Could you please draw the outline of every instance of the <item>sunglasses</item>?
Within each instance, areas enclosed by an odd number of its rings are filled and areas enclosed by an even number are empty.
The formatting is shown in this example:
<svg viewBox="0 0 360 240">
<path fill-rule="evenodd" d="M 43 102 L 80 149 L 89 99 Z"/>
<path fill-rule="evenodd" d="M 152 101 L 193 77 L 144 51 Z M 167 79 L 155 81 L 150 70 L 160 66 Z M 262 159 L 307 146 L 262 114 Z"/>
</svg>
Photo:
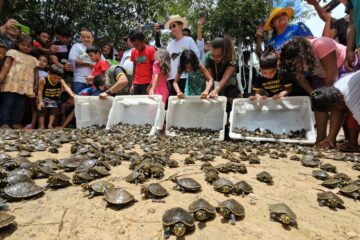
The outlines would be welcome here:
<svg viewBox="0 0 360 240">
<path fill-rule="evenodd" d="M 170 30 L 174 28 L 176 28 L 177 25 L 175 24 L 171 24 L 169 27 Z"/>
</svg>

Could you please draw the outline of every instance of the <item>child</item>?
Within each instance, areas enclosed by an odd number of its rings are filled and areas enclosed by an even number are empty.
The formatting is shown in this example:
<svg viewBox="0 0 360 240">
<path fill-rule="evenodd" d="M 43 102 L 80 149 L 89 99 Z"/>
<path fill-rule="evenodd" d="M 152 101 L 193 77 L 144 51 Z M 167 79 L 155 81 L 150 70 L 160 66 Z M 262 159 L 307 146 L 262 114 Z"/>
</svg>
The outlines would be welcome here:
<svg viewBox="0 0 360 240">
<path fill-rule="evenodd" d="M 35 40 L 33 44 L 34 46 L 34 50 L 36 55 L 47 54 L 51 53 L 50 52 L 49 46 L 50 42 L 50 36 L 48 32 L 44 31 L 40 31 L 37 36 L 37 40 Z"/>
<path fill-rule="evenodd" d="M 183 98 L 186 96 L 196 96 L 200 95 L 200 98 L 207 98 L 208 96 L 214 81 L 212 77 L 208 71 L 202 63 L 200 63 L 198 58 L 194 51 L 190 50 L 184 50 L 180 57 L 180 61 L 179 68 L 174 81 L 173 86 L 177 94 L 178 98 Z M 181 91 L 178 83 L 180 79 L 181 74 L 185 72 L 188 73 L 185 88 L 185 95 Z M 203 92 L 204 80 L 204 76 L 206 80 L 206 86 Z"/>
<path fill-rule="evenodd" d="M 152 74 L 153 64 L 155 60 L 155 55 L 156 53 L 155 48 L 146 44 L 146 38 L 143 32 L 138 31 L 134 31 L 130 33 L 130 40 L 135 49 L 131 52 L 131 56 L 130 60 L 134 63 L 134 71 L 133 69 L 134 76 L 134 80 L 130 90 L 130 93 L 137 95 L 144 95 L 146 94 L 152 80 Z"/>
<path fill-rule="evenodd" d="M 95 63 L 93 67 L 92 75 L 90 76 L 95 77 L 101 74 L 104 74 L 109 67 L 109 65 L 107 61 L 102 59 L 101 57 L 101 53 L 100 49 L 94 46 L 87 48 L 86 52 L 91 60 Z"/>
<path fill-rule="evenodd" d="M 169 91 L 167 87 L 167 76 L 170 70 L 171 66 L 170 59 L 170 55 L 166 49 L 160 49 L 156 52 L 155 61 L 153 67 L 153 78 L 152 82 L 151 87 L 149 90 L 149 95 L 157 94 L 162 96 L 162 100 L 166 106 L 167 99 L 169 95 Z"/>
<path fill-rule="evenodd" d="M 5 45 L 0 43 L 0 70 L 4 62 L 6 57 L 6 53 L 8 50 L 8 49 Z"/>
<path fill-rule="evenodd" d="M 59 105 L 61 94 L 62 88 L 67 92 L 68 92 L 70 96 L 74 97 L 74 94 L 71 89 L 65 82 L 62 78 L 63 76 L 63 70 L 56 65 L 52 65 L 49 70 L 48 77 L 43 78 L 39 80 L 38 96 L 38 100 L 39 122 L 39 128 L 44 130 L 45 126 L 45 116 L 49 115 L 48 127 L 49 129 L 53 128 L 54 124 L 55 117 L 59 114 Z"/>
<path fill-rule="evenodd" d="M 1 89 L 3 100 L 1 103 L 0 108 L 1 121 L 2 127 L 7 128 L 10 126 L 16 129 L 22 128 L 21 124 L 21 119 L 26 99 L 26 96 L 31 97 L 35 97 L 34 90 L 34 85 L 37 63 L 37 59 L 29 55 L 33 46 L 32 38 L 26 35 L 20 35 L 17 41 L 17 49 L 19 50 L 12 49 L 7 52 L 5 61 L 0 73 L 0 81 L 2 84 Z"/>
<path fill-rule="evenodd" d="M 47 69 L 49 61 L 48 57 L 46 56 L 48 55 L 39 55 L 38 60 L 38 73 L 39 79 L 40 79 L 44 78 L 48 76 Z"/>
<path fill-rule="evenodd" d="M 292 88 L 292 84 L 286 79 L 280 80 L 277 68 L 277 57 L 275 53 L 269 52 L 265 52 L 260 58 L 260 72 L 255 79 L 253 88 L 255 95 L 248 98 L 252 101 L 256 99 L 267 99 L 268 96 L 275 100 L 286 96 L 291 92 Z"/>
<path fill-rule="evenodd" d="M 100 94 L 101 93 L 106 91 L 107 90 L 106 86 L 105 82 L 106 83 L 105 77 L 102 73 L 101 75 L 96 76 L 93 81 L 93 86 L 88 88 L 83 89 L 78 95 L 83 96 L 99 96 Z"/>
</svg>

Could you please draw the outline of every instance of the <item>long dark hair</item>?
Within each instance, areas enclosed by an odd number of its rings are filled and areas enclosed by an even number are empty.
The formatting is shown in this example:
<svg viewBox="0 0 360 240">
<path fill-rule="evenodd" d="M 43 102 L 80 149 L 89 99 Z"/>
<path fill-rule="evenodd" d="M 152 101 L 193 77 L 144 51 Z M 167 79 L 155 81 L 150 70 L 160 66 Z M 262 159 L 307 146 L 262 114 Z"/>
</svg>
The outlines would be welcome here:
<svg viewBox="0 0 360 240">
<path fill-rule="evenodd" d="M 222 55 L 223 53 L 222 62 L 224 63 L 233 61 L 235 58 L 235 49 L 232 40 L 227 36 L 226 36 L 222 38 L 215 38 L 211 43 L 211 47 L 215 49 L 222 49 Z"/>
<path fill-rule="evenodd" d="M 283 46 L 281 50 L 280 61 L 280 74 L 283 78 L 296 77 L 300 75 L 305 73 L 304 65 L 308 65 L 308 73 L 313 73 L 315 64 L 315 59 L 312 52 L 312 48 L 309 42 L 305 38 L 296 37 L 288 42 L 287 44 Z"/>
<path fill-rule="evenodd" d="M 110 51 L 108 55 L 109 56 L 106 56 L 102 53 L 106 59 L 108 59 L 113 60 L 114 58 L 114 48 L 112 44 L 110 43 L 107 43 L 103 44 L 103 45 L 101 49 L 101 53 L 103 50 L 102 50 L 104 46 L 108 46 L 110 47 Z"/>
<path fill-rule="evenodd" d="M 198 58 L 194 51 L 190 50 L 184 50 L 181 55 L 180 57 L 179 72 L 181 73 L 185 72 L 186 68 L 186 65 L 189 64 L 191 65 L 193 71 L 197 71 L 199 68 L 199 63 L 200 63 Z"/>
</svg>

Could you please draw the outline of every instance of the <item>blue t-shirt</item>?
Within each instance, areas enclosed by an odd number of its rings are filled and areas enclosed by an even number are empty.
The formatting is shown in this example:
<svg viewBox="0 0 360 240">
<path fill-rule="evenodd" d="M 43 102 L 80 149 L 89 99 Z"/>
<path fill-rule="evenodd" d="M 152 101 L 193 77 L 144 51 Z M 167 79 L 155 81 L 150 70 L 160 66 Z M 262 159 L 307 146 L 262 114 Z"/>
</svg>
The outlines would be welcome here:
<svg viewBox="0 0 360 240">
<path fill-rule="evenodd" d="M 273 46 L 276 51 L 281 51 L 282 46 L 288 41 L 295 37 L 306 37 L 313 36 L 312 32 L 311 31 L 304 23 L 300 22 L 299 23 L 291 25 L 289 25 L 283 33 L 279 35 L 276 35 L 269 39 L 265 41 L 265 46 L 269 45 Z"/>
</svg>

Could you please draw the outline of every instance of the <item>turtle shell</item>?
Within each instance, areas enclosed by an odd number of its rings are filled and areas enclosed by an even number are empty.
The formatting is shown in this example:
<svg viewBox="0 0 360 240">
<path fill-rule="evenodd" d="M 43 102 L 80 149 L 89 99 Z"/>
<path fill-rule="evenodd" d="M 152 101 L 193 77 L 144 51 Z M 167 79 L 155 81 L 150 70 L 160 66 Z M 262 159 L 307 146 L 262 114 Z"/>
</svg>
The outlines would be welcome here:
<svg viewBox="0 0 360 240">
<path fill-rule="evenodd" d="M 13 223 L 14 223 L 15 219 L 16 218 L 12 215 L 8 214 L 4 212 L 0 212 L 0 228 L 2 228 L 7 226 Z"/>
<path fill-rule="evenodd" d="M 142 182 L 141 178 L 145 177 L 144 176 L 144 174 L 136 171 L 133 171 L 132 173 L 128 175 L 125 179 L 127 182 L 134 182 L 135 180 L 139 180 L 139 182 Z"/>
<path fill-rule="evenodd" d="M 149 190 L 147 191 L 149 191 L 151 195 L 158 197 L 164 197 L 168 195 L 168 191 L 162 186 L 158 183 L 153 183 L 151 184 L 147 185 L 149 186 L 145 186 L 143 187 Z"/>
<path fill-rule="evenodd" d="M 331 164 L 328 163 L 320 165 L 320 169 L 322 169 L 322 170 L 335 173 L 336 171 L 336 166 L 335 166 Z"/>
<path fill-rule="evenodd" d="M 251 193 L 253 192 L 253 188 L 245 181 L 240 181 L 234 184 L 234 190 L 237 194 L 246 193 Z"/>
<path fill-rule="evenodd" d="M 201 185 L 198 182 L 191 178 L 180 178 L 182 179 L 177 179 L 177 184 L 186 189 L 187 190 L 197 190 L 201 189 Z"/>
<path fill-rule="evenodd" d="M 4 188 L 4 192 L 9 196 L 12 198 L 25 198 L 32 197 L 41 193 L 45 190 L 44 188 L 39 186 L 32 183 L 26 182 L 21 182 Z"/>
<path fill-rule="evenodd" d="M 31 155 L 31 153 L 29 151 L 23 150 L 19 152 L 18 155 L 20 157 L 30 157 Z"/>
<path fill-rule="evenodd" d="M 33 184 L 34 184 L 34 181 L 27 175 L 22 174 L 18 174 L 16 175 L 10 176 L 6 178 L 5 182 L 6 182 L 8 186 L 11 185 L 12 185 L 22 182 L 29 182 Z"/>
<path fill-rule="evenodd" d="M 11 160 L 12 158 L 10 155 L 4 152 L 0 153 L 0 161 L 2 161 Z"/>
<path fill-rule="evenodd" d="M 266 183 L 272 184 L 273 182 L 272 177 L 268 172 L 264 171 L 256 175 L 256 179 L 263 182 L 268 182 Z"/>
<path fill-rule="evenodd" d="M 134 196 L 125 190 L 121 188 L 113 188 L 111 189 L 107 189 L 109 190 L 105 191 L 105 200 L 109 203 L 116 205 L 125 205 L 129 203 L 135 201 Z"/>
<path fill-rule="evenodd" d="M 54 187 L 62 187 L 67 186 L 71 184 L 70 181 L 70 177 L 62 173 L 54 173 L 56 174 L 51 174 L 48 179 L 49 186 Z"/>
<path fill-rule="evenodd" d="M 342 199 L 332 192 L 328 191 L 329 192 L 322 192 L 317 194 L 318 201 L 319 200 L 326 200 L 335 199 L 339 204 L 343 205 L 344 203 L 344 201 Z"/>
<path fill-rule="evenodd" d="M 182 208 L 177 207 L 165 211 L 165 212 L 162 218 L 163 224 L 166 226 L 170 226 L 175 224 L 176 223 L 180 222 L 189 227 L 194 227 L 195 225 L 195 220 L 191 214 Z"/>
<path fill-rule="evenodd" d="M 211 214 L 215 214 L 216 211 L 214 206 L 212 206 L 209 202 L 202 198 L 199 199 L 194 201 L 190 204 L 188 208 L 189 212 L 193 213 L 199 210 L 204 210 L 209 213 Z"/>
<path fill-rule="evenodd" d="M 295 220 L 297 217 L 296 215 L 286 204 L 282 203 L 277 203 L 273 204 L 270 204 L 269 206 L 269 210 L 274 213 L 277 214 L 284 214 L 288 215 L 291 219 Z"/>
<path fill-rule="evenodd" d="M 340 193 L 348 196 L 354 197 L 356 199 L 360 198 L 360 186 L 355 184 L 352 184 L 348 185 L 340 189 Z"/>
<path fill-rule="evenodd" d="M 330 178 L 329 174 L 326 171 L 322 170 L 315 170 L 312 172 L 312 176 L 316 178 L 317 179 L 322 180 L 326 180 Z"/>
<path fill-rule="evenodd" d="M 73 183 L 78 184 L 88 182 L 92 180 L 93 180 L 93 178 L 89 173 L 85 172 L 80 172 L 82 173 L 75 173 L 73 176 Z"/>
<path fill-rule="evenodd" d="M 333 178 L 335 179 L 339 179 L 343 181 L 351 181 L 351 178 L 346 174 L 342 173 L 338 173 L 334 175 Z"/>
<path fill-rule="evenodd" d="M 89 173 L 95 177 L 99 177 L 106 176 L 110 175 L 110 172 L 103 166 L 95 166 L 91 168 Z"/>
<path fill-rule="evenodd" d="M 90 169 L 95 166 L 95 164 L 99 161 L 95 159 L 90 159 L 92 160 L 87 160 L 83 161 L 76 167 L 75 172 L 77 173 L 81 172 L 85 172 L 89 170 Z"/>
<path fill-rule="evenodd" d="M 209 170 L 211 171 L 207 171 L 205 174 L 205 180 L 210 183 L 212 183 L 220 178 L 217 172 L 215 171 Z"/>
<path fill-rule="evenodd" d="M 114 188 L 115 187 L 114 184 L 111 183 L 107 181 L 98 181 L 90 184 L 91 189 L 97 193 L 103 194 L 108 189 Z"/>
<path fill-rule="evenodd" d="M 323 182 L 322 183 L 321 185 L 328 188 L 335 188 L 339 186 L 340 186 L 341 182 L 342 182 L 341 179 L 337 179 L 331 178 L 332 179 L 328 179 Z"/>
<path fill-rule="evenodd" d="M 300 161 L 300 157 L 297 155 L 292 155 L 290 158 L 290 160 L 296 161 Z"/>
<path fill-rule="evenodd" d="M 223 192 L 227 192 L 225 191 L 227 188 L 228 192 L 231 192 L 233 188 L 233 183 L 231 181 L 224 178 L 221 178 L 213 182 L 214 189 L 217 191 Z"/>
<path fill-rule="evenodd" d="M 234 215 L 240 217 L 245 215 L 245 211 L 243 206 L 235 200 L 233 199 L 229 199 L 225 201 L 220 203 L 218 207 L 219 208 L 225 208 L 232 212 Z"/>
</svg>

